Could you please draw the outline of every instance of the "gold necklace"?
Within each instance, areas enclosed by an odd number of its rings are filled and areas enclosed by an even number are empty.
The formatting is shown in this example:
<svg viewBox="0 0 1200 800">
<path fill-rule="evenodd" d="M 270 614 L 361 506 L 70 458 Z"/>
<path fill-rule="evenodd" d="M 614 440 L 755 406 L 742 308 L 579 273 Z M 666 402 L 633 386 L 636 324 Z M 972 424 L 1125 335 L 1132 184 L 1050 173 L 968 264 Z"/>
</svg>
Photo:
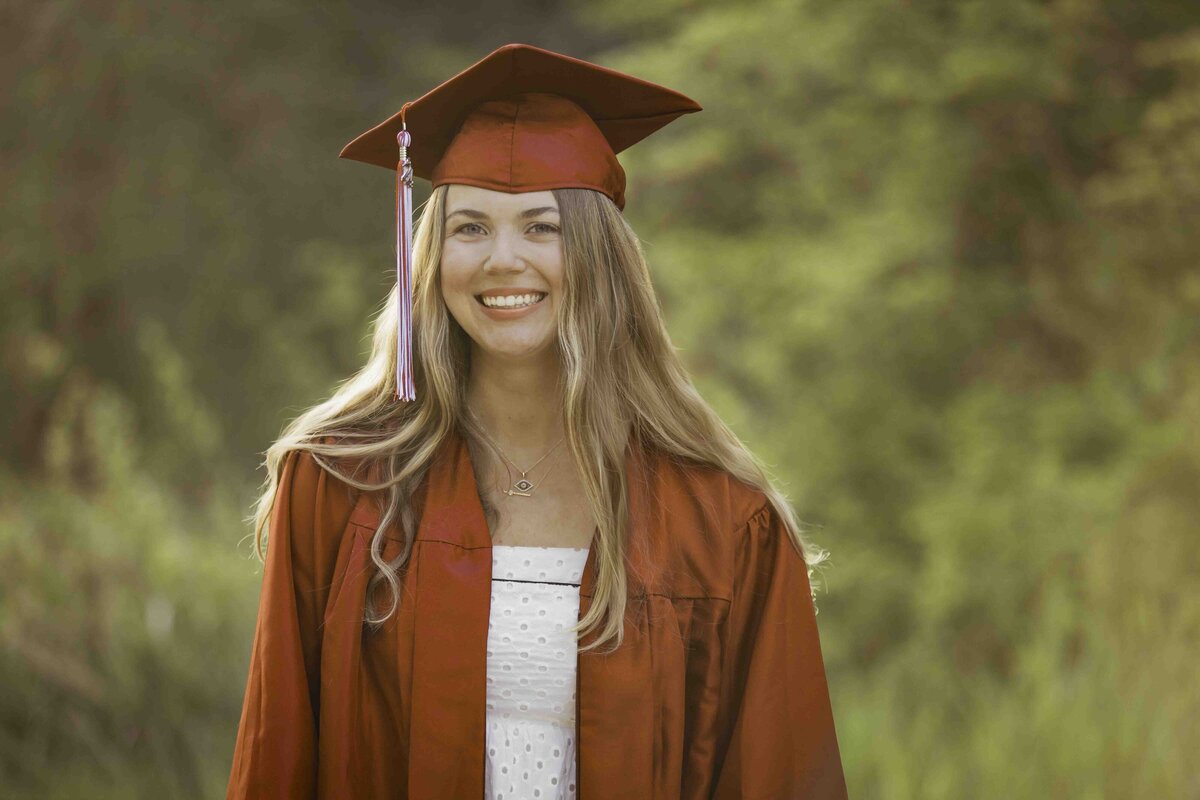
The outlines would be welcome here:
<svg viewBox="0 0 1200 800">
<path fill-rule="evenodd" d="M 565 437 L 560 438 L 540 459 L 527 469 L 523 470 L 510 459 L 493 439 L 488 435 L 481 422 L 470 407 L 466 406 L 467 411 L 473 425 L 490 446 L 494 448 L 504 461 L 510 484 L 510 488 L 500 490 L 510 496 L 530 497 L 535 489 L 542 481 L 535 483 L 528 479 L 527 475 L 555 450 Z M 522 476 L 516 481 L 512 481 L 512 473 L 508 467 L 510 463 Z"/>
</svg>

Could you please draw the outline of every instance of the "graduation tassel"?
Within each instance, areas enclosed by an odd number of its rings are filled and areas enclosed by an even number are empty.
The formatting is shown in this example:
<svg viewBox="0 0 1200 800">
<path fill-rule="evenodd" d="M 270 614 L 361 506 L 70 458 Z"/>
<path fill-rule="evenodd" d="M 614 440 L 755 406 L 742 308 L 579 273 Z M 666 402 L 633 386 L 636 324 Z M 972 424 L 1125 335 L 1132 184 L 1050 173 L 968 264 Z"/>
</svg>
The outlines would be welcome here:
<svg viewBox="0 0 1200 800">
<path fill-rule="evenodd" d="M 399 150 L 396 191 L 397 239 L 398 342 L 396 400 L 415 401 L 415 387 L 413 369 L 412 271 L 412 202 L 413 168 L 407 152 L 412 140 L 402 116 L 402 129 L 397 135 Z"/>
</svg>

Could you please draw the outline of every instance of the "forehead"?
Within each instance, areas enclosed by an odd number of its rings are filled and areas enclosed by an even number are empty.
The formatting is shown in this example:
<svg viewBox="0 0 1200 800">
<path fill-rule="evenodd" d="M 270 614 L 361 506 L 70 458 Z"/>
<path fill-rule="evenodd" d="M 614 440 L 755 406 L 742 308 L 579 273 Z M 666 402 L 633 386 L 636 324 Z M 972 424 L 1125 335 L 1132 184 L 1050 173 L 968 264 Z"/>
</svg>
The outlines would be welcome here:
<svg viewBox="0 0 1200 800">
<path fill-rule="evenodd" d="M 447 216 L 460 209 L 470 209 L 483 212 L 493 216 L 514 216 L 527 209 L 543 207 L 558 208 L 553 192 L 547 190 L 519 193 L 509 193 L 461 184 L 449 184 L 446 196 L 445 211 Z"/>
</svg>

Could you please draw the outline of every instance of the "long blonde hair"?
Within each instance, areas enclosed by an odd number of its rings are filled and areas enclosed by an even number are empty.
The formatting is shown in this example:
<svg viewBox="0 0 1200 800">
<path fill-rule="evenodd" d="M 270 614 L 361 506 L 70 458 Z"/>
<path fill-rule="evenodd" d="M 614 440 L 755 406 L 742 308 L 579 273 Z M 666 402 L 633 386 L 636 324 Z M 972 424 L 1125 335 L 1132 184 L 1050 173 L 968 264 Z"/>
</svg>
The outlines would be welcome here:
<svg viewBox="0 0 1200 800">
<path fill-rule="evenodd" d="M 696 391 L 669 338 L 639 240 L 613 202 L 596 190 L 553 189 L 562 222 L 565 275 L 557 336 L 562 370 L 563 423 L 569 450 L 578 467 L 597 528 L 594 540 L 598 569 L 591 606 L 576 628 L 580 638 L 599 628 L 597 637 L 583 652 L 614 640 L 613 650 L 622 643 L 627 581 L 624 558 L 629 506 L 623 456 L 630 435 L 679 458 L 710 465 L 764 491 L 810 569 L 827 559 L 827 552 L 808 542 L 794 511 L 761 464 Z M 398 608 L 401 573 L 411 553 L 417 525 L 411 502 L 441 441 L 457 427 L 464 431 L 470 342 L 441 299 L 439 269 L 444 238 L 446 186 L 435 188 L 421 215 L 414 238 L 413 267 L 414 372 L 418 393 L 416 401 L 404 403 L 394 399 L 398 315 L 395 291 L 391 292 L 374 320 L 373 345 L 365 367 L 338 386 L 332 396 L 294 419 L 264 455 L 268 476 L 254 514 L 256 551 L 262 559 L 268 535 L 268 523 L 283 464 L 289 451 L 308 451 L 331 474 L 362 491 L 388 490 L 385 510 L 370 546 L 376 570 L 369 582 L 364 622 L 371 627 L 383 624 Z M 360 464 L 378 464 L 380 483 L 369 483 L 342 472 L 327 459 L 344 459 Z M 391 562 L 383 560 L 385 530 L 397 522 L 404 536 L 403 548 Z M 372 602 L 378 584 L 387 583 L 392 602 L 383 610 Z"/>
</svg>

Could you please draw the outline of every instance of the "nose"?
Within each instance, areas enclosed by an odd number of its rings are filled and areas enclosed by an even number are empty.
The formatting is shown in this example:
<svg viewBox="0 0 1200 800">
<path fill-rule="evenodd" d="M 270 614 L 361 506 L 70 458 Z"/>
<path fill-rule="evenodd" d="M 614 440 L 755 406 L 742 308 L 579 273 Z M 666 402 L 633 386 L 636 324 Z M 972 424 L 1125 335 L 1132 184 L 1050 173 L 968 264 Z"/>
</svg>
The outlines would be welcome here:
<svg viewBox="0 0 1200 800">
<path fill-rule="evenodd" d="M 483 266 L 484 271 L 490 274 L 507 274 L 520 272 L 525 269 L 525 261 L 518 251 L 519 237 L 516 233 L 501 231 L 495 236 L 491 250 L 488 254 Z"/>
</svg>

